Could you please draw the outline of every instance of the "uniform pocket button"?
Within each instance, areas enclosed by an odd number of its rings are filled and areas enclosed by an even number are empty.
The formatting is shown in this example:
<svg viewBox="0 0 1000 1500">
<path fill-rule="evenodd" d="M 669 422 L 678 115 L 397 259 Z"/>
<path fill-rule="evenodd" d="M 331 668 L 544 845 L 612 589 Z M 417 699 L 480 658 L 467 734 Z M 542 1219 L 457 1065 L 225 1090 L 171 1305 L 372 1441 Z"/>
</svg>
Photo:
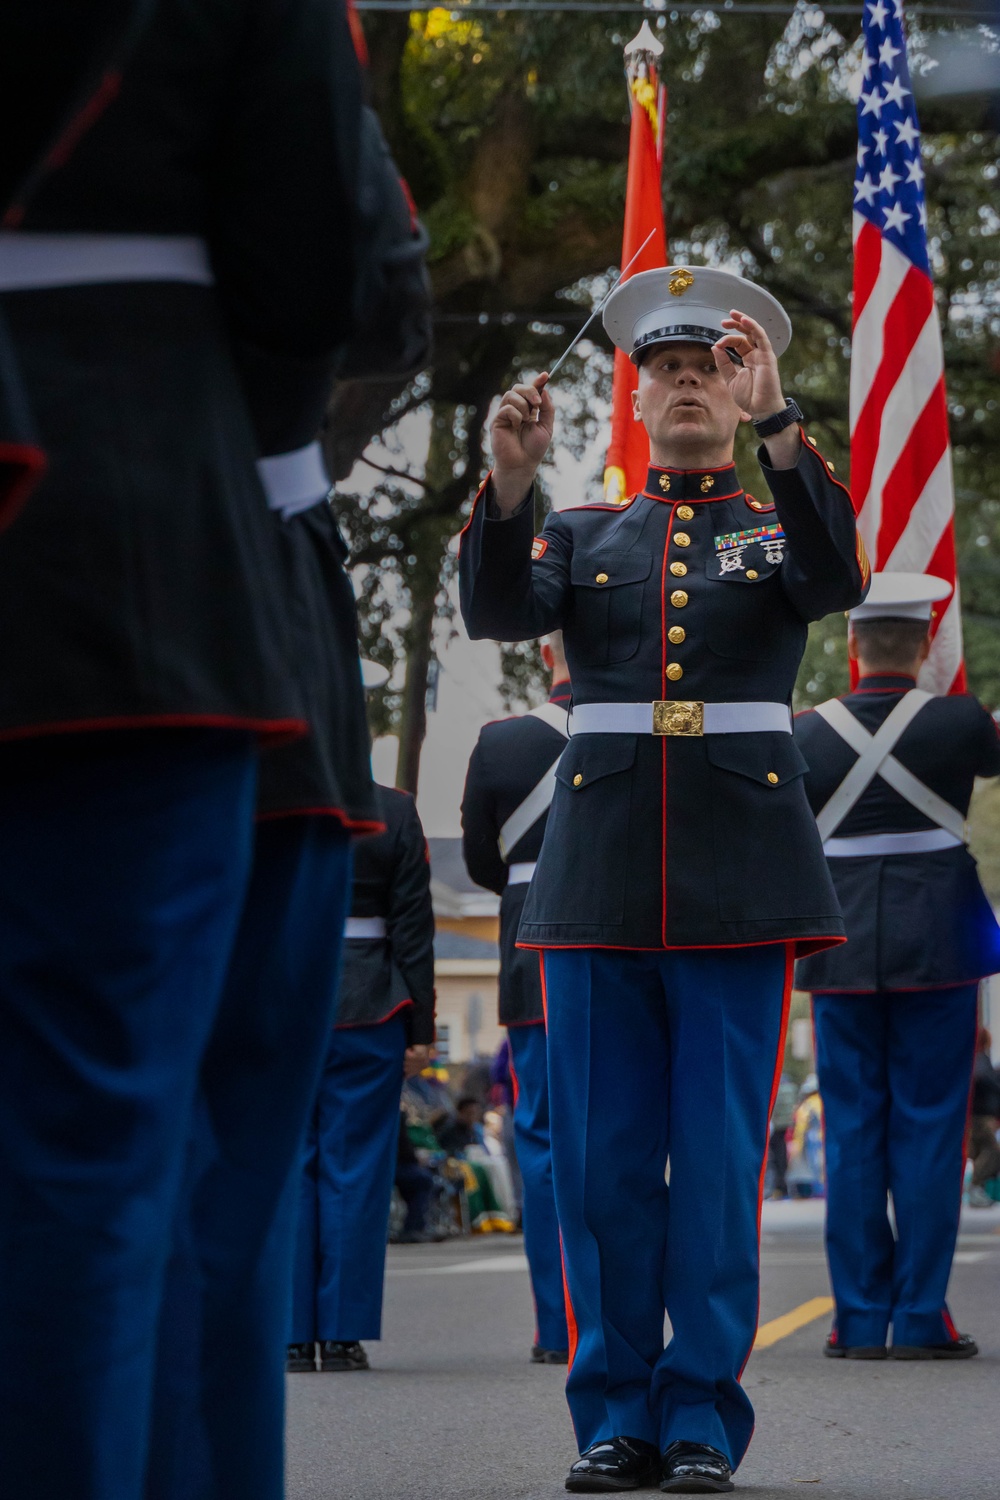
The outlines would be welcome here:
<svg viewBox="0 0 1000 1500">
<path fill-rule="evenodd" d="M 577 773 L 573 778 L 573 783 L 574 787 L 579 787 L 583 782 L 583 777 L 582 773 Z"/>
<path fill-rule="evenodd" d="M 608 582 L 609 575 L 605 572 L 601 572 L 596 575 L 595 582 L 598 584 L 604 584 Z"/>
<path fill-rule="evenodd" d="M 755 581 L 759 576 L 757 570 L 752 569 L 748 569 L 746 573 L 747 580 Z"/>
<path fill-rule="evenodd" d="M 774 785 L 778 784 L 780 778 L 777 773 L 772 771 L 767 774 L 767 779 L 770 784 Z"/>
</svg>

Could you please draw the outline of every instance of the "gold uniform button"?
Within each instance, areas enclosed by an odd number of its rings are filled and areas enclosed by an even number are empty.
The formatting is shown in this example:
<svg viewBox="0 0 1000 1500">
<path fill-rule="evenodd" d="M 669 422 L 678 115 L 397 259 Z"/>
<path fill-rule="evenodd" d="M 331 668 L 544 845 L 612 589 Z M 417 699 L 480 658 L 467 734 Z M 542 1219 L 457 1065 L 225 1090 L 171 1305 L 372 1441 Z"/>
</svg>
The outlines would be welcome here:
<svg viewBox="0 0 1000 1500">
<path fill-rule="evenodd" d="M 672 626 L 668 632 L 668 639 L 671 644 L 678 645 L 682 643 L 686 638 L 686 632 L 683 627 L 677 626 Z"/>
<path fill-rule="evenodd" d="M 757 570 L 752 569 L 748 569 L 746 573 L 746 578 L 754 582 L 759 576 Z"/>
<path fill-rule="evenodd" d="M 690 545 L 691 539 L 687 533 L 683 532 L 678 532 L 673 539 L 678 546 L 685 548 Z"/>
<path fill-rule="evenodd" d="M 688 570 L 686 564 L 680 561 L 676 561 L 670 564 L 670 571 L 673 576 L 678 577 L 682 577 L 686 576 Z"/>
<path fill-rule="evenodd" d="M 670 600 L 671 604 L 677 608 L 683 608 L 689 603 L 689 595 L 684 590 L 676 590 L 671 593 Z"/>
<path fill-rule="evenodd" d="M 835 471 L 835 464 L 831 461 L 826 461 L 826 465 L 828 469 L 831 473 Z"/>
<path fill-rule="evenodd" d="M 675 682 L 681 679 L 683 675 L 683 669 L 681 665 L 677 663 L 670 663 L 666 668 L 666 676 L 670 681 Z"/>
<path fill-rule="evenodd" d="M 691 521 L 694 517 L 694 512 L 693 508 L 686 504 L 678 507 L 677 514 L 679 519 L 685 522 Z"/>
<path fill-rule="evenodd" d="M 772 772 L 767 773 L 767 779 L 770 784 L 774 785 L 778 784 L 779 780 L 778 774 L 772 771 Z"/>
<path fill-rule="evenodd" d="M 606 572 L 601 572 L 596 575 L 595 582 L 598 584 L 604 584 L 608 582 L 608 576 Z"/>
<path fill-rule="evenodd" d="M 582 785 L 584 779 L 582 773 L 577 773 L 573 779 L 573 785 L 576 787 Z"/>
<path fill-rule="evenodd" d="M 763 507 L 762 503 L 749 497 L 747 501 L 749 507 L 756 511 L 760 511 Z"/>
<path fill-rule="evenodd" d="M 806 439 L 811 445 L 816 446 L 817 441 L 814 437 L 810 436 Z"/>
</svg>

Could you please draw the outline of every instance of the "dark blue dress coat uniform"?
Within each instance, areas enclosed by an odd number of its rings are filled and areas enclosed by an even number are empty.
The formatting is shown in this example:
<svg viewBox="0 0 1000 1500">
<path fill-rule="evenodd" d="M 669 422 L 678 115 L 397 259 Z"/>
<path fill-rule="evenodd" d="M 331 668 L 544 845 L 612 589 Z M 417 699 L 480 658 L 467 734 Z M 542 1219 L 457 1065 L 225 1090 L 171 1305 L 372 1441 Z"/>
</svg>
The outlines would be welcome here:
<svg viewBox="0 0 1000 1500">
<path fill-rule="evenodd" d="M 944 1301 L 958 1226 L 970 1075 L 977 1036 L 977 981 L 1000 970 L 1000 932 L 967 847 L 960 843 L 927 852 L 835 854 L 839 841 L 936 832 L 936 824 L 877 775 L 835 831 L 829 864 L 846 922 L 847 944 L 800 961 L 796 983 L 813 992 L 818 1071 L 824 1105 L 828 1186 L 827 1244 L 836 1305 L 834 1348 L 885 1346 L 891 1324 L 894 1347 L 947 1346 L 956 1334 Z M 964 817 L 976 778 L 1000 775 L 1000 743 L 995 722 L 974 697 L 933 697 L 907 726 L 893 753 L 898 762 Z M 809 765 L 805 790 L 817 815 L 843 781 L 858 756 L 820 714 L 809 710 L 795 719 L 795 741 Z M 870 675 L 840 701 L 871 735 L 914 685 L 911 677 Z M 892 1192 L 896 1235 L 887 1218 L 887 1195 Z"/>
<path fill-rule="evenodd" d="M 185 1151 L 210 1148 L 252 1176 L 259 1163 L 245 1135 L 245 1080 L 226 1070 L 262 1018 L 236 1015 L 222 996 L 252 869 L 258 739 L 283 740 L 306 729 L 282 559 L 256 468 L 260 452 L 242 367 L 246 355 L 325 361 L 353 329 L 353 220 L 361 82 L 343 7 L 315 0 L 289 4 L 163 0 L 131 56 L 119 90 L 67 160 L 34 191 L 19 228 L 0 237 L 0 296 L 48 473 L 0 545 L 0 739 L 4 744 L 2 931 L 2 1215 L 23 1231 L 2 1256 L 0 1491 L 132 1500 L 146 1494 L 153 1409 L 154 1494 L 208 1492 L 208 1470 L 242 1497 L 281 1494 L 281 1441 L 262 1452 L 249 1399 L 237 1414 L 216 1381 L 210 1398 L 190 1371 L 190 1343 L 157 1336 Z M 239 1318 L 259 1331 L 257 1294 L 222 1257 L 213 1270 L 227 1292 L 199 1332 L 203 1350 L 223 1346 L 240 1362 Z M 195 1258 L 232 1243 L 226 1197 L 201 1204 Z M 200 1438 L 183 1453 L 168 1452 L 176 1411 L 184 1406 Z M 191 1132 L 198 1076 L 215 1103 L 204 1135 Z M 248 1192 L 241 1223 L 249 1238 L 268 1234 L 267 1214 Z M 221 1427 L 233 1462 L 216 1464 Z"/>
<path fill-rule="evenodd" d="M 460 562 L 463 614 L 471 636 L 520 640 L 563 629 L 577 717 L 585 704 L 652 704 L 662 733 L 574 732 L 561 759 L 542 852 L 525 906 L 519 942 L 545 950 L 552 1150 L 556 1203 L 565 1253 L 572 1360 L 567 1391 L 580 1448 L 622 1434 L 666 1448 L 676 1438 L 709 1444 L 738 1464 L 752 1432 L 752 1409 L 738 1380 L 754 1339 L 758 1300 L 758 1211 L 770 1102 L 791 987 L 792 957 L 843 940 L 843 925 L 803 786 L 805 764 L 783 723 L 810 620 L 861 601 L 868 577 L 849 496 L 808 441 L 793 469 L 776 472 L 760 457 L 771 499 L 747 496 L 733 467 L 698 472 L 651 468 L 643 491 L 619 507 L 589 506 L 550 514 L 534 544 L 530 500 L 508 520 L 492 520 L 485 488 L 464 534 Z M 699 734 L 708 703 L 771 704 L 760 715 L 774 730 Z M 663 1349 L 665 1306 L 674 1336 Z M 704 1160 L 713 1161 L 713 1183 L 704 1187 Z"/>
<path fill-rule="evenodd" d="M 553 1352 L 569 1349 L 559 1236 L 552 1181 L 544 1004 L 539 959 L 534 951 L 517 947 L 517 937 L 530 879 L 528 872 L 540 855 L 548 813 L 543 813 L 502 858 L 498 842 L 502 828 L 564 751 L 567 738 L 541 718 L 526 714 L 485 725 L 470 760 L 462 804 L 463 854 L 471 879 L 500 895 L 500 933 L 499 1020 L 508 1027 L 515 1086 L 514 1128 L 516 1149 L 523 1182 L 523 1228 L 536 1314 L 536 1345 Z M 554 684 L 548 701 L 568 711 L 571 700 L 570 683 Z M 513 866 L 524 866 L 522 880 L 509 879 Z"/>
<path fill-rule="evenodd" d="M 386 1240 L 397 1150 L 405 1047 L 433 1042 L 435 1031 L 433 928 L 428 847 L 412 797 L 400 790 L 377 786 L 377 807 L 385 831 L 357 843 L 351 914 L 346 929 L 337 1023 L 329 1038 L 326 1059 L 306 1141 L 304 1167 L 299 1180 L 299 1220 L 290 1342 L 351 1341 L 380 1338 Z"/>
</svg>

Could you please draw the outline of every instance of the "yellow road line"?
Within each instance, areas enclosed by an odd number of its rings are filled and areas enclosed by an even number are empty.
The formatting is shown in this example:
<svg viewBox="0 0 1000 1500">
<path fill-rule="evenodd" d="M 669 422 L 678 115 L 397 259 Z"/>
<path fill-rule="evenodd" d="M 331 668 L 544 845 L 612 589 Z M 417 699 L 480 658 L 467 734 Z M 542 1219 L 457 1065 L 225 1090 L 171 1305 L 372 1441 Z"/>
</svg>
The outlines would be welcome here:
<svg viewBox="0 0 1000 1500">
<path fill-rule="evenodd" d="M 754 1345 L 755 1350 L 767 1348 L 784 1338 L 831 1312 L 835 1306 L 831 1297 L 816 1297 L 759 1327 Z"/>
</svg>

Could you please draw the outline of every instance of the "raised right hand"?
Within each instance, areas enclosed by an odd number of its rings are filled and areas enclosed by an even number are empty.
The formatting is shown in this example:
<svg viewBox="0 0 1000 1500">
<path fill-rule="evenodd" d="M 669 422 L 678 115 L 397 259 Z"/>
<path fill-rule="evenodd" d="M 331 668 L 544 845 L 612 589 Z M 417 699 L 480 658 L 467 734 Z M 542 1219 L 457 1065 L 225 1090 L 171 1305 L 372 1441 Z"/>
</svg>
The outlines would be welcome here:
<svg viewBox="0 0 1000 1500">
<path fill-rule="evenodd" d="M 548 448 L 554 425 L 554 405 L 546 387 L 548 373 L 541 373 L 529 384 L 518 384 L 505 394 L 491 425 L 491 436 L 494 461 L 493 481 L 497 502 L 502 510 L 513 509 L 522 501 Z"/>
</svg>

